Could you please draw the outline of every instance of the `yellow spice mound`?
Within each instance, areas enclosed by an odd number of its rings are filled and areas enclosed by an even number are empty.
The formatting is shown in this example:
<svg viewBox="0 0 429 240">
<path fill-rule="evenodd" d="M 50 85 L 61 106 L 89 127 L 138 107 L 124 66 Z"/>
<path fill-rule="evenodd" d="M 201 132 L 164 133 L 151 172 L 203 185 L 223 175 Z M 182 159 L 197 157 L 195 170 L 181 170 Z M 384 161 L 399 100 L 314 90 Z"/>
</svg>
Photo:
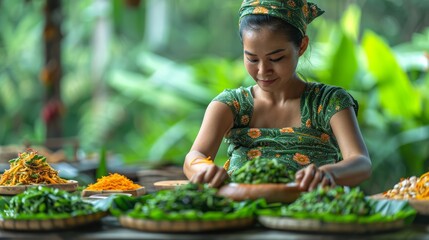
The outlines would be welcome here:
<svg viewBox="0 0 429 240">
<path fill-rule="evenodd" d="M 108 176 L 104 176 L 98 179 L 96 183 L 88 185 L 88 187 L 84 190 L 93 190 L 97 191 L 106 190 L 134 190 L 143 187 L 137 184 L 136 184 L 132 181 L 126 177 L 122 175 L 117 173 L 112 173 L 114 174 L 109 174 Z"/>
</svg>

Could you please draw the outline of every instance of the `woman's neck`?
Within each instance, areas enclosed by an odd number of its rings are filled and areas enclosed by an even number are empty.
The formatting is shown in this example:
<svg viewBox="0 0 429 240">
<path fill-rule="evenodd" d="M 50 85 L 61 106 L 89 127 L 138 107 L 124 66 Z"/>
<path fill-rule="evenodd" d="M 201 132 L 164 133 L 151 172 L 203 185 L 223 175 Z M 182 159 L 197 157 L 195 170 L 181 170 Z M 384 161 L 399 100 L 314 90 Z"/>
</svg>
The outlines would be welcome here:
<svg viewBox="0 0 429 240">
<path fill-rule="evenodd" d="M 296 77 L 293 81 L 289 81 L 280 88 L 276 90 L 271 92 L 265 91 L 258 86 L 259 85 L 254 86 L 254 97 L 266 101 L 270 102 L 275 105 L 282 104 L 288 101 L 293 99 L 300 98 L 306 87 L 307 83 L 300 79 L 301 78 Z"/>
</svg>

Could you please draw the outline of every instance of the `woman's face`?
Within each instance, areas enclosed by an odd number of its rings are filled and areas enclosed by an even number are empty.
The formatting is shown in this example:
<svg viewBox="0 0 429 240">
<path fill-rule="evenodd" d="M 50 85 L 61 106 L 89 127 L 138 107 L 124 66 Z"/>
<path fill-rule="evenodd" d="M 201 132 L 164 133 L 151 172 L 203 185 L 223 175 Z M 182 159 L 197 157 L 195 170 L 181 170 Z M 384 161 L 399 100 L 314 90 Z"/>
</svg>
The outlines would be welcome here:
<svg viewBox="0 0 429 240">
<path fill-rule="evenodd" d="M 248 72 L 260 87 L 264 90 L 270 91 L 281 88 L 286 83 L 297 77 L 295 72 L 299 57 L 306 49 L 301 50 L 302 46 L 298 47 L 288 40 L 285 35 L 271 30 L 266 27 L 264 27 L 257 30 L 244 30 L 242 34 L 244 53 L 244 63 Z M 306 38 L 303 42 L 307 40 Z"/>
</svg>

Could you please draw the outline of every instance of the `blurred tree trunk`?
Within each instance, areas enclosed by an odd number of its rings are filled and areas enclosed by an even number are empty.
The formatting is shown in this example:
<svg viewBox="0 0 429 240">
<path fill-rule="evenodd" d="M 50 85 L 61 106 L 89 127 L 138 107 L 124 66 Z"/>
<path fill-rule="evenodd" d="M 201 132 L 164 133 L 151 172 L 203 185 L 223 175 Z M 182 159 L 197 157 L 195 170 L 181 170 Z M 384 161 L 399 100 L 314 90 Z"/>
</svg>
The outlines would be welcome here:
<svg viewBox="0 0 429 240">
<path fill-rule="evenodd" d="M 111 24 L 109 16 L 111 9 L 111 0 L 95 0 L 94 5 L 97 12 L 97 17 L 95 21 L 94 29 L 92 37 L 92 42 L 91 77 L 94 85 L 92 97 L 92 115 L 91 120 L 94 125 L 100 124 L 100 118 L 106 117 L 105 113 L 107 106 L 108 94 L 106 89 L 106 85 L 104 80 L 106 68 L 108 64 L 110 56 L 109 51 L 111 32 Z M 108 133 L 100 131 L 103 135 L 102 138 L 106 139 Z M 104 142 L 100 144 L 104 145 Z"/>
<path fill-rule="evenodd" d="M 110 11 L 110 0 L 96 0 L 95 3 L 97 13 L 97 17 L 95 23 L 92 39 L 92 49 L 91 72 L 91 76 L 94 82 L 94 86 L 95 86 L 93 95 L 94 101 L 102 104 L 105 100 L 106 96 L 105 97 L 106 92 L 105 85 L 103 79 L 107 64 L 109 60 L 109 48 L 110 32 L 111 26 L 108 15 Z"/>
<path fill-rule="evenodd" d="M 145 42 L 150 50 L 156 51 L 165 48 L 166 44 L 168 44 L 169 22 L 169 17 L 168 0 L 146 0 L 146 23 L 144 36 Z"/>
<path fill-rule="evenodd" d="M 60 91 L 60 86 L 62 74 L 61 61 L 61 41 L 62 37 L 61 30 L 62 15 L 61 10 L 61 0 L 46 0 L 44 8 L 45 25 L 44 28 L 43 37 L 45 50 L 44 55 L 45 59 L 43 68 L 40 77 L 45 87 L 45 96 L 42 116 L 46 125 L 46 139 L 54 138 L 58 138 L 62 136 L 62 129 L 61 122 L 64 108 L 61 99 Z"/>
</svg>

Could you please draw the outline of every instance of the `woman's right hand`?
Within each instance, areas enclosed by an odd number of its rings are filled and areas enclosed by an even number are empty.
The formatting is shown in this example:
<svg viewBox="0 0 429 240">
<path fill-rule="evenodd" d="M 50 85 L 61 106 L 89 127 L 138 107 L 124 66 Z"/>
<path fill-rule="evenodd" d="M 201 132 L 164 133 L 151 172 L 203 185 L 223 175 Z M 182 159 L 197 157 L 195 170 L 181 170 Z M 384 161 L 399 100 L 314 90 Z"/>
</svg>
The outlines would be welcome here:
<svg viewBox="0 0 429 240">
<path fill-rule="evenodd" d="M 206 168 L 196 173 L 191 177 L 190 182 L 195 183 L 207 183 L 210 185 L 209 186 L 217 188 L 221 186 L 225 181 L 229 177 L 226 170 L 222 167 L 220 167 L 214 164 L 210 165 Z"/>
<path fill-rule="evenodd" d="M 316 165 L 312 164 L 310 164 L 310 165 L 296 172 L 295 177 L 296 182 L 301 190 L 308 191 L 310 191 L 316 189 L 318 185 L 325 186 L 333 187 L 337 185 L 331 173 L 327 171 L 317 167 Z"/>
</svg>

